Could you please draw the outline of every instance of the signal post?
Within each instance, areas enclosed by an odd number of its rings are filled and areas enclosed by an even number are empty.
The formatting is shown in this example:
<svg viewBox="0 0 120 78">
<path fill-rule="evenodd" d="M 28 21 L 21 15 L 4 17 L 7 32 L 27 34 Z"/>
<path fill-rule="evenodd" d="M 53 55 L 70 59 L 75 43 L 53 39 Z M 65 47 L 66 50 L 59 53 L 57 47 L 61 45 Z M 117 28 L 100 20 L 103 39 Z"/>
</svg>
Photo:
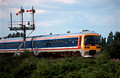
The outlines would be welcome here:
<svg viewBox="0 0 120 78">
<path fill-rule="evenodd" d="M 21 15 L 21 21 L 12 21 L 12 13 L 10 13 L 10 27 L 9 27 L 11 31 L 15 31 L 22 30 L 24 34 L 23 39 L 24 46 L 24 50 L 26 50 L 26 31 L 29 30 L 33 30 L 34 32 L 35 28 L 34 19 L 34 15 L 35 11 L 33 7 L 32 8 L 31 10 L 26 10 L 26 12 L 30 12 L 32 15 L 32 21 L 23 21 L 23 13 L 25 12 L 23 8 L 21 7 L 20 11 L 17 13 L 16 12 L 17 17 L 20 13 Z M 22 45 L 18 46 L 21 47 L 21 46 Z"/>
</svg>

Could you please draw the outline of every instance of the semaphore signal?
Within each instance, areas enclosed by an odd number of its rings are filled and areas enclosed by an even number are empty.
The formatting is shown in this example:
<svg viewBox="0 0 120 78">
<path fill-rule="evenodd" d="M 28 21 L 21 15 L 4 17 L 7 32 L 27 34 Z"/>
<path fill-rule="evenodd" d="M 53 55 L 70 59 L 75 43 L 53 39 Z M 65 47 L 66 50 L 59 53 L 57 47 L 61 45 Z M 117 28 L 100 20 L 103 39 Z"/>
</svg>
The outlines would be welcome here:
<svg viewBox="0 0 120 78">
<path fill-rule="evenodd" d="M 24 13 L 24 8 L 23 10 L 21 6 L 21 10 L 17 13 L 15 14 L 18 15 L 19 14 Z"/>
<path fill-rule="evenodd" d="M 31 12 L 35 13 L 35 10 L 33 9 L 31 10 L 26 10 L 26 12 Z"/>
<path fill-rule="evenodd" d="M 30 12 L 35 13 L 35 9 L 34 11 L 33 6 L 31 10 L 26 10 L 26 12 Z"/>
<path fill-rule="evenodd" d="M 11 31 L 14 30 L 14 31 L 21 30 L 24 32 L 23 43 L 24 41 L 24 48 L 26 51 L 26 30 L 33 30 L 32 33 L 35 29 L 34 19 L 34 15 L 35 11 L 33 7 L 32 8 L 31 10 L 26 10 L 26 12 L 33 12 L 31 13 L 32 15 L 32 21 L 23 21 L 23 13 L 25 12 L 23 8 L 21 7 L 20 11 L 17 13 L 15 14 L 17 15 L 21 14 L 21 21 L 16 21 L 18 22 L 14 21 L 13 23 L 12 18 L 12 13 L 10 13 L 10 27 L 9 27 Z M 20 49 L 19 47 L 18 49 Z M 21 46 L 21 45 L 20 44 L 20 46 Z"/>
</svg>

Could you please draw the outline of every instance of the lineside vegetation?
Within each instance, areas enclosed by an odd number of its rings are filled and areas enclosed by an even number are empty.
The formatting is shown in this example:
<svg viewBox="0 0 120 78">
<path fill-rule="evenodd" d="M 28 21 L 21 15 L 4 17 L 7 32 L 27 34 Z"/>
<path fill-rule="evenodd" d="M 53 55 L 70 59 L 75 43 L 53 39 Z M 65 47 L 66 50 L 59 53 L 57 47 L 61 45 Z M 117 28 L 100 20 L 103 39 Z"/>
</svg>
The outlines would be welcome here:
<svg viewBox="0 0 120 78">
<path fill-rule="evenodd" d="M 5 55 L 0 56 L 0 78 L 119 78 L 120 76 L 120 61 L 117 61 L 111 60 L 111 58 L 105 53 L 100 54 L 97 58 L 92 58 L 74 57 L 62 58 L 58 59 L 42 58 L 37 58 L 33 56 L 33 55 L 28 52 L 30 51 L 26 51 L 19 56 L 12 56 L 8 57 L 4 56 Z"/>
<path fill-rule="evenodd" d="M 55 59 L 47 58 L 40 58 L 36 57 L 28 51 L 26 51 L 18 56 L 11 56 L 1 55 L 0 53 L 0 78 L 120 78 L 120 60 L 119 62 L 120 56 L 120 37 L 119 35 L 120 33 L 113 35 L 110 33 L 108 39 L 109 42 L 106 42 L 105 38 L 102 38 L 102 45 L 103 45 L 101 54 L 97 57 L 91 58 L 76 57 L 60 58 Z M 114 59 L 116 60 L 113 60 Z"/>
</svg>

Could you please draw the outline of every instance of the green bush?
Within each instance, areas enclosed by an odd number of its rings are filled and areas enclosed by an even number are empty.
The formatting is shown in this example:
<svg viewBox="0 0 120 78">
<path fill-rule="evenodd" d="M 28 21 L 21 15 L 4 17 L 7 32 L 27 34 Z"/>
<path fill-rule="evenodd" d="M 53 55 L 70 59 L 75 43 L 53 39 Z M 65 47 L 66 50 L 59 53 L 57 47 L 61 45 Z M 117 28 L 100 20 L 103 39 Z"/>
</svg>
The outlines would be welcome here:
<svg viewBox="0 0 120 78">
<path fill-rule="evenodd" d="M 108 53 L 111 58 L 119 58 L 120 59 L 119 55 L 120 57 L 120 41 L 113 41 L 113 42 L 109 44 L 105 47 L 104 51 Z"/>
<path fill-rule="evenodd" d="M 25 77 L 30 78 L 31 76 L 31 75 L 36 68 L 37 62 L 37 60 L 33 58 L 27 58 L 25 59 L 24 59 L 20 66 L 15 69 L 17 70 L 13 71 L 13 73 L 15 78 L 24 78 Z"/>
<path fill-rule="evenodd" d="M 104 51 L 102 54 L 101 54 L 96 58 L 91 58 L 73 57 L 57 59 L 41 58 L 36 58 L 28 52 L 24 55 L 23 54 L 25 53 L 23 53 L 19 56 L 15 56 L 4 58 L 3 57 L 1 61 L 0 59 L 0 78 L 119 78 L 120 76 L 120 62 L 116 61 L 112 61 Z"/>
<path fill-rule="evenodd" d="M 22 59 L 29 58 L 29 57 L 33 57 L 33 54 L 28 50 L 26 50 L 22 53 L 21 53 L 19 57 Z"/>
<path fill-rule="evenodd" d="M 80 73 L 75 71 L 69 73 L 64 77 L 67 78 L 81 78 Z"/>
<path fill-rule="evenodd" d="M 110 58 L 108 54 L 106 53 L 108 52 L 103 52 L 99 55 L 98 56 L 96 59 L 96 63 L 99 65 L 107 63 L 110 61 Z"/>
<path fill-rule="evenodd" d="M 111 77 L 112 75 L 113 74 L 108 74 L 107 72 L 100 70 L 94 70 L 94 71 L 90 73 L 87 75 L 86 74 L 86 78 L 113 78 Z"/>
<path fill-rule="evenodd" d="M 116 61 L 112 61 L 106 64 L 101 65 L 102 70 L 103 70 L 107 72 L 109 72 L 115 74 L 120 68 L 119 63 L 115 62 Z"/>
</svg>

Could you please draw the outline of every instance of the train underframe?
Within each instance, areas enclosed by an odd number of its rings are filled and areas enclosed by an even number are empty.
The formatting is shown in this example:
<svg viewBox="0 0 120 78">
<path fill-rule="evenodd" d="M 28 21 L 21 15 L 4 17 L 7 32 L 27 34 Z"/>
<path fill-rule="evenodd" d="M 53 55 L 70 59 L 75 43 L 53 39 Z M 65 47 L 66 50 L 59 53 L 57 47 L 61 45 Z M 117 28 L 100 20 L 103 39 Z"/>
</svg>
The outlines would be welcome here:
<svg viewBox="0 0 120 78">
<path fill-rule="evenodd" d="M 40 52 L 38 55 L 38 57 L 54 57 L 52 58 L 57 57 L 66 57 L 77 56 L 81 56 L 80 52 L 78 51 L 73 52 L 71 51 L 67 51 L 63 52 Z"/>
</svg>

